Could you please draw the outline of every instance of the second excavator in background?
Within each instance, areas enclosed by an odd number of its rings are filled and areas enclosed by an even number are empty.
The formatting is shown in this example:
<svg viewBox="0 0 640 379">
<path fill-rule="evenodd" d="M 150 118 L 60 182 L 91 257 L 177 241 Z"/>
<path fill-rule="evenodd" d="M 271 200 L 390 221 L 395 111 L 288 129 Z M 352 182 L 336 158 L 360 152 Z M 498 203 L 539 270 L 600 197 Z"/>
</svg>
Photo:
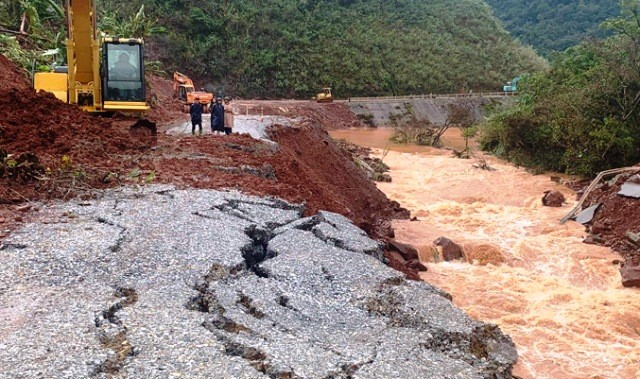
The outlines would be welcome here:
<svg viewBox="0 0 640 379">
<path fill-rule="evenodd" d="M 319 103 L 324 103 L 333 102 L 333 95 L 331 89 L 332 88 L 326 87 L 321 89 L 323 90 L 315 96 L 314 99 Z"/>
<path fill-rule="evenodd" d="M 174 97 L 177 98 L 183 102 L 182 109 L 183 113 L 188 113 L 190 106 L 194 103 L 196 98 L 203 106 L 203 110 L 206 114 L 210 111 L 209 107 L 213 100 L 214 96 L 213 94 L 205 91 L 196 91 L 192 80 L 187 76 L 179 72 L 174 72 L 173 81 Z"/>
</svg>

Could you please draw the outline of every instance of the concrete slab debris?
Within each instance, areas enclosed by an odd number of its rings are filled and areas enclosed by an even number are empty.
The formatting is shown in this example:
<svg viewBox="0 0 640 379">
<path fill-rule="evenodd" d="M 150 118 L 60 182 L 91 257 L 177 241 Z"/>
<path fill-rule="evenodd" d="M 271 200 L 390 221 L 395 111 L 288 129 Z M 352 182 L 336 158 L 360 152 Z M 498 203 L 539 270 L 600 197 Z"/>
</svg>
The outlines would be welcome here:
<svg viewBox="0 0 640 379">
<path fill-rule="evenodd" d="M 582 224 L 584 224 L 588 223 L 593 220 L 594 217 L 597 211 L 601 205 L 600 203 L 597 204 L 589 207 L 585 209 L 581 212 L 576 215 L 575 218 L 576 221 Z"/>
<path fill-rule="evenodd" d="M 634 181 L 629 180 L 623 184 L 622 185 L 620 190 L 618 193 L 618 195 L 635 198 L 640 198 L 640 184 Z"/>
</svg>

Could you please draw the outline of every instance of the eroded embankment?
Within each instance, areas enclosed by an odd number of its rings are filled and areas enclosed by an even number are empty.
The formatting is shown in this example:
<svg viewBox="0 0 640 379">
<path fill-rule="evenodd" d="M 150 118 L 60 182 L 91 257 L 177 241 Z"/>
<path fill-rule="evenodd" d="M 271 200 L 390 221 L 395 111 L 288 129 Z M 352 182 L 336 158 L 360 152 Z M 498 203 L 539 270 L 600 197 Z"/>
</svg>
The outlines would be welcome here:
<svg viewBox="0 0 640 379">
<path fill-rule="evenodd" d="M 132 121 L 107 119 L 88 115 L 72 105 L 61 103 L 50 94 L 35 93 L 23 82 L 8 88 L 0 86 L 0 234 L 31 216 L 26 211 L 40 207 L 30 202 L 93 196 L 101 190 L 129 184 L 158 182 L 198 188 L 233 188 L 257 195 L 273 195 L 292 202 L 305 203 L 309 213 L 324 209 L 345 215 L 376 237 L 384 237 L 390 233 L 389 222 L 398 210 L 337 147 L 318 121 L 314 119 L 301 125 L 276 127 L 270 132 L 275 143 L 256 140 L 247 135 L 217 136 L 173 136 L 161 134 L 156 137 L 142 136 L 130 132 L 129 127 Z"/>
<path fill-rule="evenodd" d="M 176 190 L 170 187 L 149 186 L 108 191 L 102 199 L 56 204 L 41 211 L 47 223 L 30 223 L 9 236 L 0 249 L 3 263 L 0 267 L 0 378 L 71 377 L 75 378 L 210 377 L 249 378 L 509 378 L 516 354 L 513 343 L 494 326 L 474 321 L 452 305 L 445 293 L 425 283 L 406 281 L 402 274 L 380 263 L 380 245 L 342 216 L 324 211 L 304 219 L 304 207 L 277 200 L 209 190 Z"/>
</svg>

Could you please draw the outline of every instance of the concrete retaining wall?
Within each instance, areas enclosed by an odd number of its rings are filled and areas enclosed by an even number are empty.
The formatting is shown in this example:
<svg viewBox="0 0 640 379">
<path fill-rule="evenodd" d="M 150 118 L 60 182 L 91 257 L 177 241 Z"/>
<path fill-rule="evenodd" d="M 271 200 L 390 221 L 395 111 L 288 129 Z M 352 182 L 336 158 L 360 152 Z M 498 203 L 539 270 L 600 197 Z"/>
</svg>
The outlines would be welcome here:
<svg viewBox="0 0 640 379">
<path fill-rule="evenodd" d="M 356 115 L 371 126 L 393 126 L 395 120 L 399 122 L 409 122 L 413 120 L 422 121 L 427 120 L 433 124 L 440 125 L 444 124 L 451 106 L 458 105 L 470 109 L 474 119 L 478 121 L 484 117 L 489 109 L 502 106 L 514 100 L 512 98 L 467 97 L 469 98 L 444 98 L 422 99 L 392 100 L 354 101 L 346 103 Z"/>
</svg>

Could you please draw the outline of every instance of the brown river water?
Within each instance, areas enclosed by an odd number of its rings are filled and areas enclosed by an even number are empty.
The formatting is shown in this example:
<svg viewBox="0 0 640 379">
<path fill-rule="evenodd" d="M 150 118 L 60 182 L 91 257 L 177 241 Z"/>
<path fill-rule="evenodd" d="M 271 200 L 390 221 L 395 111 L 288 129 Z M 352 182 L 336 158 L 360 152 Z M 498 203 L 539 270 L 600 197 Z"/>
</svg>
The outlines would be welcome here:
<svg viewBox="0 0 640 379">
<path fill-rule="evenodd" d="M 562 225 L 558 222 L 575 204 L 575 192 L 550 180 L 548 175 L 535 176 L 495 158 L 474 151 L 475 157 L 484 157 L 495 172 L 471 167 L 478 159 L 463 160 L 452 157 L 450 151 L 425 147 L 388 144 L 391 129 L 380 128 L 372 130 L 343 130 L 330 132 L 334 138 L 343 138 L 360 145 L 376 148 L 375 154 L 391 167 L 392 183 L 379 183 L 378 187 L 390 198 L 401 202 L 419 221 L 394 221 L 397 239 L 416 246 L 429 271 L 421 275 L 423 279 L 451 293 L 455 304 L 477 319 L 497 324 L 516 342 L 520 358 L 513 374 L 523 378 L 540 379 L 587 378 L 640 379 L 640 289 L 622 288 L 616 262 L 620 257 L 608 248 L 583 244 L 584 227 L 572 221 Z M 463 245 L 467 262 L 434 262 L 432 241 L 442 235 Z M 558 190 L 565 195 L 568 204 L 560 208 L 542 207 L 541 199 L 545 190 Z M 445 136 L 444 145 L 460 150 L 465 145 L 458 129 L 450 129 Z"/>
</svg>

